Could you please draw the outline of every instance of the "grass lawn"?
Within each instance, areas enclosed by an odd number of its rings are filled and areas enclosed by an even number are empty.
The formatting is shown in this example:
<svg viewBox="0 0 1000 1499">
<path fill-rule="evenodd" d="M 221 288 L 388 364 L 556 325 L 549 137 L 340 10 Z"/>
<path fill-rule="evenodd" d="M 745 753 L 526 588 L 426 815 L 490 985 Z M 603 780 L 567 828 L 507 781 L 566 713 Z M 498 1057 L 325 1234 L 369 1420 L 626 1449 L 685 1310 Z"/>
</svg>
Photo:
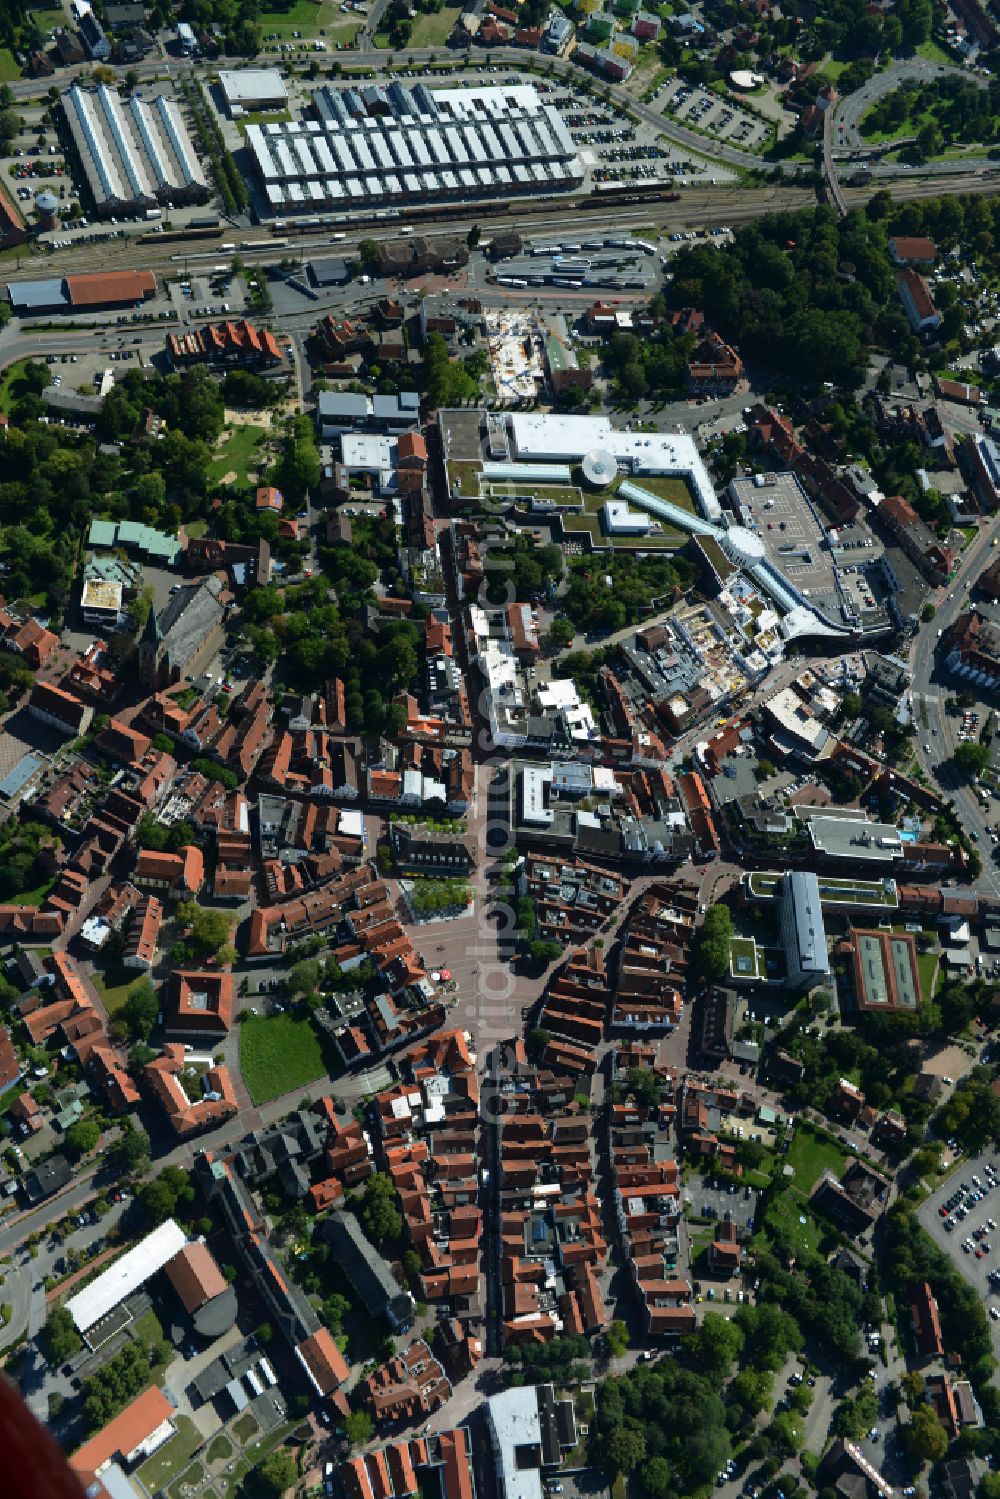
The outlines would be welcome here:
<svg viewBox="0 0 1000 1499">
<path fill-rule="evenodd" d="M 257 1423 L 252 1414 L 247 1413 L 239 1417 L 233 1424 L 232 1429 L 235 1435 L 241 1442 L 245 1443 L 255 1436 L 259 1428 Z"/>
<path fill-rule="evenodd" d="M 325 28 L 339 17 L 339 12 L 332 0 L 292 0 L 288 5 L 278 5 L 262 10 L 258 18 L 258 25 L 265 36 L 273 31 L 284 37 L 289 36 L 296 30 L 306 35 L 315 36 L 321 28 Z"/>
<path fill-rule="evenodd" d="M 56 882 L 55 877 L 44 882 L 32 890 L 23 892 L 12 899 L 11 904 L 18 906 L 36 907 L 40 906 Z"/>
<path fill-rule="evenodd" d="M 137 1476 L 149 1493 L 155 1494 L 183 1467 L 187 1464 L 202 1445 L 203 1438 L 191 1418 L 185 1415 L 178 1415 L 175 1419 L 177 1430 L 175 1435 L 137 1471 Z"/>
<path fill-rule="evenodd" d="M 822 1171 L 829 1168 L 839 1176 L 844 1168 L 846 1158 L 842 1150 L 836 1145 L 818 1137 L 800 1125 L 795 1131 L 785 1162 L 794 1169 L 793 1190 L 807 1197 Z"/>
<path fill-rule="evenodd" d="M 231 1444 L 226 1436 L 220 1433 L 211 1443 L 206 1454 L 206 1461 L 211 1463 L 227 1461 L 231 1458 L 233 1449 Z"/>
<path fill-rule="evenodd" d="M 28 360 L 22 360 L 9 365 L 3 372 L 0 382 L 0 408 L 4 413 L 9 414 L 12 405 L 26 393 L 23 380 L 23 372 Z"/>
<path fill-rule="evenodd" d="M 13 56 L 13 52 L 8 48 L 0 48 L 0 82 L 13 82 L 21 77 L 21 71 Z"/>
<path fill-rule="evenodd" d="M 767 1220 L 782 1223 L 801 1253 L 815 1253 L 818 1249 L 821 1234 L 818 1225 L 794 1192 L 790 1190 L 778 1196 L 768 1208 Z"/>
<path fill-rule="evenodd" d="M 437 13 L 421 13 L 416 16 L 408 47 L 419 48 L 444 46 L 461 13 L 461 6 L 452 8 L 447 6 Z"/>
<path fill-rule="evenodd" d="M 234 1465 L 234 1470 L 232 1474 L 219 1475 L 214 1481 L 219 1493 L 231 1499 L 235 1499 L 248 1472 L 258 1465 L 269 1452 L 282 1444 L 300 1422 L 285 1422 L 261 1439 L 259 1445 L 251 1449 L 249 1456 L 242 1456 Z"/>
<path fill-rule="evenodd" d="M 184 1473 L 182 1482 L 181 1479 L 166 1491 L 173 1499 L 180 1499 L 189 1494 L 196 1491 L 205 1480 L 205 1475 L 202 1464 L 195 1462 Z"/>
<path fill-rule="evenodd" d="M 930 62 L 947 66 L 954 66 L 954 59 L 931 38 L 917 47 L 917 55 Z"/>
<path fill-rule="evenodd" d="M 250 1017 L 240 1026 L 240 1063 L 243 1077 L 254 1103 L 259 1104 L 304 1086 L 324 1074 L 326 1070 L 318 1038 L 309 1021 L 295 1019 L 287 1014 L 267 1017 Z"/>
<path fill-rule="evenodd" d="M 921 992 L 924 998 L 929 998 L 933 995 L 939 960 L 938 954 L 932 952 L 918 953 L 917 958 L 918 973 Z"/>
<path fill-rule="evenodd" d="M 257 440 L 266 430 L 262 427 L 249 424 L 236 427 L 223 437 L 221 446 L 209 467 L 209 481 L 218 484 L 226 473 L 234 470 L 237 476 L 235 483 L 244 485 L 248 483 L 248 470 L 257 466 Z"/>
<path fill-rule="evenodd" d="M 207 522 L 204 520 L 196 520 L 185 523 L 184 529 L 187 537 L 197 539 L 205 535 L 207 530 Z"/>
<path fill-rule="evenodd" d="M 129 970 L 108 970 L 103 973 L 95 970 L 91 976 L 110 1016 L 122 1008 L 136 984 L 141 982 L 146 976 Z"/>
</svg>

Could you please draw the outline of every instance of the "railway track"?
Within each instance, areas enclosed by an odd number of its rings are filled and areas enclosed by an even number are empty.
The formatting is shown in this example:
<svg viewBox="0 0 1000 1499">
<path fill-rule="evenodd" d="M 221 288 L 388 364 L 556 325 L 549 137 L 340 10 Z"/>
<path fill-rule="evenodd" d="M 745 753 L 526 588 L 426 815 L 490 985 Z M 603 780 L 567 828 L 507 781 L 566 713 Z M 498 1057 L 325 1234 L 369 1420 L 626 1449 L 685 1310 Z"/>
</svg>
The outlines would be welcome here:
<svg viewBox="0 0 1000 1499">
<path fill-rule="evenodd" d="M 685 188 L 678 201 L 651 201 L 616 205 L 594 196 L 558 205 L 513 203 L 506 212 L 485 218 L 479 213 L 458 214 L 451 208 L 419 225 L 423 234 L 465 234 L 477 224 L 487 237 L 492 228 L 515 229 L 529 236 L 565 229 L 568 211 L 584 217 L 592 230 L 647 226 L 672 231 L 752 221 L 765 213 L 800 209 L 816 202 L 815 190 L 785 183 L 756 187 Z M 133 237 L 91 245 L 70 246 L 46 255 L 27 255 L 12 279 L 92 270 L 97 260 L 103 270 L 139 265 L 163 272 L 176 271 L 184 262 L 184 244 L 176 240 L 138 245 Z M 276 248 L 270 228 L 234 230 L 226 225 L 221 233 L 239 243 L 239 254 L 256 259 L 269 251 L 298 258 L 315 253 L 350 253 L 366 237 L 394 237 L 398 230 L 382 224 L 377 231 L 364 224 L 356 229 L 323 232 L 295 237 L 287 248 Z M 894 200 L 911 200 L 970 193 L 993 196 L 1000 191 L 1000 176 L 984 177 L 973 173 L 936 178 L 911 177 L 890 179 L 873 187 L 841 188 L 847 209 L 864 206 L 876 190 L 886 190 Z M 232 255 L 205 239 L 191 242 L 191 257 L 209 252 L 221 259 Z"/>
</svg>

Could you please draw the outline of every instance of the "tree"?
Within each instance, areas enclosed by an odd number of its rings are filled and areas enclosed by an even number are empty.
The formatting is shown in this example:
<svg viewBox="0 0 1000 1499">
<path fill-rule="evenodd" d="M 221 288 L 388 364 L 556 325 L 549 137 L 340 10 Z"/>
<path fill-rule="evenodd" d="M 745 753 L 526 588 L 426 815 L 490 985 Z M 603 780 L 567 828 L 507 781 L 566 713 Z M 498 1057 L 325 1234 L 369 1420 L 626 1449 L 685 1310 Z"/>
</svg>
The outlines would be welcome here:
<svg viewBox="0 0 1000 1499">
<path fill-rule="evenodd" d="M 81 1119 L 72 1124 L 66 1132 L 64 1139 L 65 1145 L 71 1156 L 77 1160 L 94 1149 L 99 1141 L 101 1132 L 99 1124 L 94 1119 Z"/>
<path fill-rule="evenodd" d="M 916 1464 L 939 1461 L 945 1454 L 948 1448 L 948 1436 L 935 1411 L 928 1405 L 920 1405 L 912 1413 L 909 1425 L 903 1429 L 903 1439 L 910 1458 Z"/>
<path fill-rule="evenodd" d="M 525 1040 L 526 1051 L 532 1062 L 540 1060 L 551 1041 L 551 1035 L 547 1030 L 541 1027 L 534 1027 L 528 1031 Z"/>
<path fill-rule="evenodd" d="M 733 933 L 732 919 L 727 906 L 716 904 L 711 907 L 707 913 L 697 939 L 695 954 L 695 961 L 699 974 L 711 982 L 720 982 L 728 975 L 730 963 L 730 951 Z"/>
<path fill-rule="evenodd" d="M 158 1013 L 158 1002 L 155 989 L 150 979 L 147 977 L 140 980 L 132 988 L 120 1013 L 124 1020 L 131 1038 L 135 1041 L 146 1041 L 154 1028 Z"/>
<path fill-rule="evenodd" d="M 53 1306 L 48 1314 L 44 1328 L 43 1339 L 48 1363 L 53 1367 L 60 1365 L 78 1352 L 81 1346 L 81 1340 L 71 1314 L 65 1306 Z"/>
<path fill-rule="evenodd" d="M 196 959 L 216 955 L 228 939 L 232 918 L 225 912 L 207 909 L 191 901 L 178 903 L 175 914 L 178 926 L 187 930 L 182 942 L 176 945 Z M 178 956 L 176 947 L 173 955 Z"/>
<path fill-rule="evenodd" d="M 626 1426 L 618 1426 L 611 1431 L 607 1446 L 608 1457 L 615 1473 L 627 1474 L 631 1472 L 642 1462 L 646 1455 L 646 1439 L 643 1432 Z"/>
<path fill-rule="evenodd" d="M 145 1214 L 155 1223 L 163 1222 L 174 1214 L 179 1206 L 189 1204 L 194 1198 L 194 1191 L 186 1172 L 177 1166 L 168 1166 L 154 1179 L 143 1184 L 137 1194 L 137 1199 Z"/>
<path fill-rule="evenodd" d="M 115 1146 L 113 1153 L 113 1162 L 122 1173 L 129 1174 L 140 1172 L 148 1163 L 151 1155 L 151 1146 L 149 1138 L 144 1131 L 134 1128 L 125 1131 Z M 135 1046 L 130 1053 L 129 1062 L 134 1070 L 154 1059 L 156 1054 L 150 1047 Z"/>
<path fill-rule="evenodd" d="M 575 638 L 575 629 L 571 621 L 562 615 L 558 615 L 553 621 L 549 632 L 552 642 L 557 648 L 564 649 L 571 647 Z"/>
<path fill-rule="evenodd" d="M 306 994 L 317 989 L 320 980 L 321 966 L 318 960 L 313 959 L 302 961 L 294 965 L 289 976 L 289 988 L 293 994 Z"/>
<path fill-rule="evenodd" d="M 743 1348 L 744 1338 L 740 1328 L 721 1314 L 708 1311 L 700 1328 L 685 1341 L 694 1362 L 708 1374 L 719 1380 L 726 1378 L 730 1373 L 734 1362 Z"/>
<path fill-rule="evenodd" d="M 363 268 L 369 273 L 378 269 L 380 259 L 378 243 L 373 239 L 367 238 L 359 241 L 358 250 L 359 258 Z"/>
<path fill-rule="evenodd" d="M 629 1344 L 628 1328 L 625 1322 L 616 1319 L 611 1324 L 606 1333 L 606 1338 L 609 1354 L 613 1357 L 619 1357 L 625 1353 Z"/>
<path fill-rule="evenodd" d="M 955 766 L 967 779 L 971 780 L 981 775 L 988 766 L 990 759 L 990 750 L 987 746 L 977 741 L 969 741 L 958 744 L 953 753 L 952 759 Z"/>
<path fill-rule="evenodd" d="M 278 1499 L 295 1481 L 297 1474 L 295 1461 L 289 1453 L 279 1449 L 271 1452 L 246 1476 L 241 1489 L 248 1499 Z"/>
<path fill-rule="evenodd" d="M 929 623 L 934 619 L 936 612 L 935 607 L 932 603 L 928 602 L 921 608 L 920 618 L 921 622 L 925 624 Z"/>
<path fill-rule="evenodd" d="M 371 1440 L 374 1428 L 372 1418 L 366 1410 L 356 1410 L 346 1417 L 343 1424 L 345 1434 L 352 1446 L 363 1446 Z"/>
<path fill-rule="evenodd" d="M 398 1205 L 398 1197 L 391 1178 L 383 1173 L 374 1173 L 366 1182 L 359 1214 L 359 1219 L 366 1235 L 373 1244 L 379 1246 L 386 1240 L 397 1240 L 402 1233 L 403 1221 Z"/>
</svg>

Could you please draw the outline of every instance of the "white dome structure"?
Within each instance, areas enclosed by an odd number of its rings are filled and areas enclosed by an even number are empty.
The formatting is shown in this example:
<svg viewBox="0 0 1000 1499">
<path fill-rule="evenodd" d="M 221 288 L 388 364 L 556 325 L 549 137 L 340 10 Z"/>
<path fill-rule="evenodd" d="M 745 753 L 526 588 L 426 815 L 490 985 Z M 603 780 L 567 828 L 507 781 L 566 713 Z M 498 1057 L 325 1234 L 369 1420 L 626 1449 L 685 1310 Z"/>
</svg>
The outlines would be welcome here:
<svg viewBox="0 0 1000 1499">
<path fill-rule="evenodd" d="M 605 488 L 614 481 L 618 472 L 617 460 L 611 452 L 601 448 L 595 448 L 585 454 L 581 461 L 581 471 L 586 482 L 596 488 Z"/>
<path fill-rule="evenodd" d="M 748 528 L 738 525 L 730 528 L 721 538 L 721 544 L 726 554 L 735 565 L 742 567 L 748 567 L 765 559 L 765 546 L 762 538 Z"/>
</svg>

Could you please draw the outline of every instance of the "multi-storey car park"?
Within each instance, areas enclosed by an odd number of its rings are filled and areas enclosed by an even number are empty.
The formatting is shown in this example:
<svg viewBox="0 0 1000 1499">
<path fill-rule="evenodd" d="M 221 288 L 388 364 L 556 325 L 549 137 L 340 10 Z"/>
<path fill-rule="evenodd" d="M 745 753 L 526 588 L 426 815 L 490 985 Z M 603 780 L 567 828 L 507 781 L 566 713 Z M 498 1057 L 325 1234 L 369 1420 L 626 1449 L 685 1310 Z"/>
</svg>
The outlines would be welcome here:
<svg viewBox="0 0 1000 1499">
<path fill-rule="evenodd" d="M 160 204 L 205 201 L 210 195 L 208 184 L 177 105 L 163 95 L 146 101 L 135 96 L 124 104 L 116 90 L 103 85 L 91 89 L 74 85 L 61 96 L 65 117 L 98 214 L 140 212 Z"/>
<path fill-rule="evenodd" d="M 275 211 L 316 208 L 402 205 L 436 199 L 460 201 L 579 188 L 584 175 L 571 136 L 557 109 L 543 103 L 533 85 L 432 90 L 421 84 L 410 90 L 397 82 L 387 87 L 320 89 L 312 96 L 318 120 L 249 125 L 245 139 L 268 206 Z"/>
</svg>

